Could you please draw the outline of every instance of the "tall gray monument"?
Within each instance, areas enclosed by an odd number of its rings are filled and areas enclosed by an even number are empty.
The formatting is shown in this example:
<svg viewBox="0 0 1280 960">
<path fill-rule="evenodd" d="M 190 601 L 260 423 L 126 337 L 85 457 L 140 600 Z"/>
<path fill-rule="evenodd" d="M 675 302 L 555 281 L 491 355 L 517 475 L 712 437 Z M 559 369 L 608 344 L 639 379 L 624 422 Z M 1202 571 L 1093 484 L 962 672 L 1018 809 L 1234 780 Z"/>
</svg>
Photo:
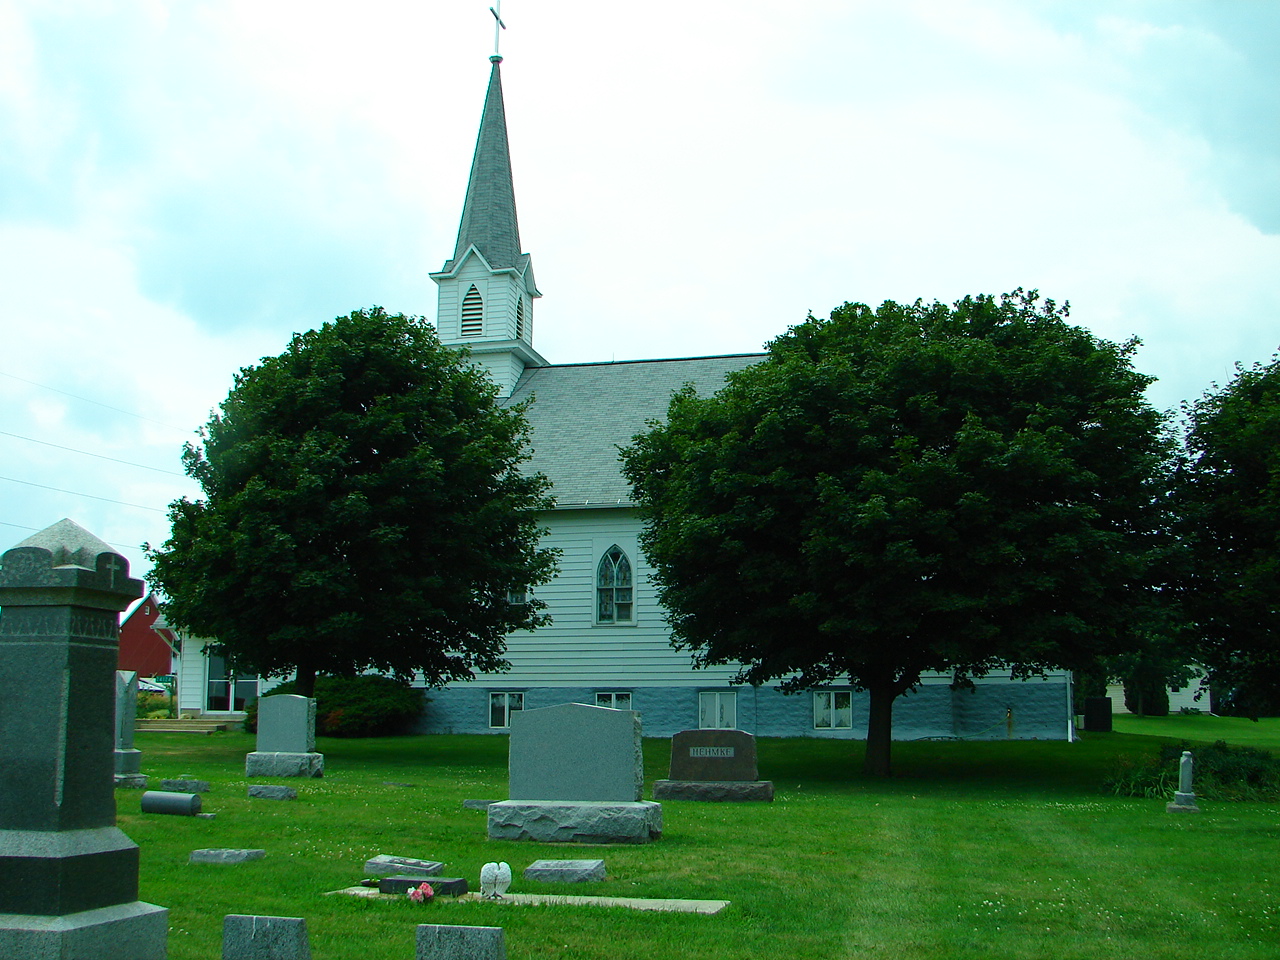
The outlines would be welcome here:
<svg viewBox="0 0 1280 960">
<path fill-rule="evenodd" d="M 119 612 L 142 593 L 142 582 L 128 577 L 128 563 L 107 545 L 71 521 L 63 520 L 6 551 L 0 561 L 0 696 L 0 957 L 81 960 L 163 960 L 167 951 L 168 909 L 138 901 L 139 850 L 115 825 L 114 771 L 116 676 Z"/>
</svg>

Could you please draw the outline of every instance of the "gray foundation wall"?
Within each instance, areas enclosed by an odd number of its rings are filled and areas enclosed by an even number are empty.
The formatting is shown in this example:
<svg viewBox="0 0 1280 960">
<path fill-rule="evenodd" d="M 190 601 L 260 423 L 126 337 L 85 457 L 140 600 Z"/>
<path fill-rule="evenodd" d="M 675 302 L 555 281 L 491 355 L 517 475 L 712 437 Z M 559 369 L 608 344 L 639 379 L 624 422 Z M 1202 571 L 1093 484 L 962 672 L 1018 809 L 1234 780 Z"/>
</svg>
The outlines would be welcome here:
<svg viewBox="0 0 1280 960">
<path fill-rule="evenodd" d="M 980 683 L 973 688 L 952 690 L 948 684 L 927 684 L 896 700 L 894 706 L 894 735 L 897 740 L 958 737 L 973 739 L 1067 739 L 1072 717 L 1066 680 Z M 427 704 L 416 732 L 428 734 L 506 734 L 508 730 L 489 727 L 489 691 L 518 691 L 523 693 L 525 710 L 572 702 L 594 704 L 597 690 L 627 690 L 619 686 L 599 688 L 456 685 L 426 692 Z M 771 687 L 736 687 L 737 727 L 758 736 L 866 739 L 869 695 L 853 692 L 853 729 L 824 730 L 813 727 L 813 693 L 786 695 Z M 645 737 L 667 737 L 698 726 L 699 691 L 729 689 L 722 686 L 631 687 L 632 709 L 640 712 Z"/>
</svg>

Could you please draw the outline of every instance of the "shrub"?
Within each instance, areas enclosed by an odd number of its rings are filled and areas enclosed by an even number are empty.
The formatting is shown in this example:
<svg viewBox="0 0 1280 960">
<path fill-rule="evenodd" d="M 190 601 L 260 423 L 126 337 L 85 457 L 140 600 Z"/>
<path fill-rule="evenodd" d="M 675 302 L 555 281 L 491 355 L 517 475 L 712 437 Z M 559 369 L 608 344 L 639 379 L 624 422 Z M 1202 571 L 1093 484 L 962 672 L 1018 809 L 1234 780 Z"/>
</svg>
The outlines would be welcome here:
<svg viewBox="0 0 1280 960">
<path fill-rule="evenodd" d="M 340 737 L 367 737 L 403 734 L 421 713 L 424 703 L 423 693 L 405 682 L 378 675 L 364 675 L 352 677 L 317 677 L 315 688 L 317 735 Z M 246 731 L 257 732 L 257 700 L 247 706 L 245 725 Z M 286 681 L 263 695 L 292 694 L 296 689 L 293 681 Z"/>
<path fill-rule="evenodd" d="M 1269 752 L 1250 747 L 1232 746 L 1219 740 L 1210 746 L 1192 749 L 1194 764 L 1193 789 L 1198 798 L 1222 801 L 1280 801 L 1280 761 Z M 1105 782 L 1105 786 L 1113 795 L 1171 799 L 1179 781 L 1179 764 L 1182 752 L 1191 748 L 1188 743 L 1163 746 L 1158 755 L 1134 758 L 1127 756 L 1121 757 L 1117 768 Z"/>
<path fill-rule="evenodd" d="M 166 719 L 172 717 L 172 702 L 170 696 L 163 693 L 143 691 L 137 694 L 135 717 L 141 719 Z"/>
</svg>

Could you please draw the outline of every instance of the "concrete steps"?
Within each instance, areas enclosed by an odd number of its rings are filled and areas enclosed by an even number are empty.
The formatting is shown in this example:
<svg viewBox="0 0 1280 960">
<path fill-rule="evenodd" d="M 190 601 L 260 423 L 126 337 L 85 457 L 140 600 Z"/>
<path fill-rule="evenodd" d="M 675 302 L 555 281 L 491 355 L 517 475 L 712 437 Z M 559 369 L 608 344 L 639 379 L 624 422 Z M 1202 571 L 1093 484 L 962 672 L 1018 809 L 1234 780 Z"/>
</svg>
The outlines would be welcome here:
<svg viewBox="0 0 1280 960">
<path fill-rule="evenodd" d="M 135 732 L 180 732 L 206 735 L 215 732 L 242 729 L 242 721 L 234 719 L 216 718 L 182 718 L 180 719 L 139 719 L 135 721 Z"/>
</svg>

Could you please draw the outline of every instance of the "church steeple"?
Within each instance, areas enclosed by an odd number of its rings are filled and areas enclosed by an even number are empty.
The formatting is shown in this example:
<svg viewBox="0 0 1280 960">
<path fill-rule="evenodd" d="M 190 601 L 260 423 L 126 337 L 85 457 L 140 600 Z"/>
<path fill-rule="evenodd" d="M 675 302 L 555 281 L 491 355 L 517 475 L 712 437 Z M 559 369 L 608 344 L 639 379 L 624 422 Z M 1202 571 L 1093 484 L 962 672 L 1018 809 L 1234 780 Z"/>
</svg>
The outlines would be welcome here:
<svg viewBox="0 0 1280 960">
<path fill-rule="evenodd" d="M 485 368 L 506 397 L 526 367 L 547 364 L 532 346 L 532 301 L 541 295 L 534 282 L 530 256 L 521 252 L 500 73 L 501 56 L 491 56 L 492 68 L 453 257 L 439 271 L 430 275 L 439 287 L 437 330 L 443 342 L 451 346 L 468 346 L 476 362 Z"/>
</svg>

